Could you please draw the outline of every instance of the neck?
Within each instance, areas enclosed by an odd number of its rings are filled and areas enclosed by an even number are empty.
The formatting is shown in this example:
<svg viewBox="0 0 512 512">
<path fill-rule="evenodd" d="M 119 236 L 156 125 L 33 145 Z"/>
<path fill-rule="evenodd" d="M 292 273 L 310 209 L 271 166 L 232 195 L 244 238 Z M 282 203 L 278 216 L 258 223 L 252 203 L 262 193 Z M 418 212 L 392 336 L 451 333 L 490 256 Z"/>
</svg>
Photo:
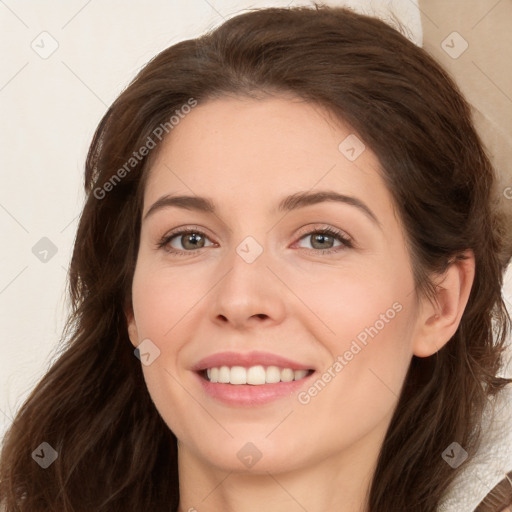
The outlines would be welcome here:
<svg viewBox="0 0 512 512">
<path fill-rule="evenodd" d="M 187 447 L 179 443 L 178 458 L 180 485 L 180 505 L 177 512 L 252 512 L 261 511 L 263 505 L 273 512 L 305 511 L 312 512 L 367 512 L 367 495 L 376 465 L 378 455 L 383 439 L 383 433 L 374 431 L 341 453 L 333 453 L 310 465 L 285 472 L 260 471 L 242 472 L 238 469 L 218 468 L 190 451 Z"/>
</svg>

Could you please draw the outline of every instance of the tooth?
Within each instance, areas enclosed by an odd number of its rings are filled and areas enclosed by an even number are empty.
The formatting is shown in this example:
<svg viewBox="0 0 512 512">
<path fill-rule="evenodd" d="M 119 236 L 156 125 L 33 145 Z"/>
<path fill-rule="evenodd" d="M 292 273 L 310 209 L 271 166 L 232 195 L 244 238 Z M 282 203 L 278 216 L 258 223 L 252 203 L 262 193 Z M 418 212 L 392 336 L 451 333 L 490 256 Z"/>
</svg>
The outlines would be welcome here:
<svg viewBox="0 0 512 512">
<path fill-rule="evenodd" d="M 295 370 L 294 373 L 294 380 L 298 380 L 303 378 L 307 375 L 308 371 L 306 370 Z"/>
<path fill-rule="evenodd" d="M 269 366 L 266 371 L 266 383 L 276 383 L 280 382 L 280 373 L 281 373 L 279 368 L 275 366 Z"/>
<path fill-rule="evenodd" d="M 240 366 L 233 366 L 230 371 L 230 383 L 235 385 L 246 384 L 247 382 L 247 372 L 245 368 Z"/>
<path fill-rule="evenodd" d="M 266 372 L 264 367 L 260 365 L 254 366 L 249 368 L 247 372 L 247 384 L 256 385 L 265 384 L 266 378 Z"/>
<path fill-rule="evenodd" d="M 284 382 L 289 382 L 294 380 L 294 372 L 292 369 L 288 368 L 285 368 L 281 370 L 281 381 Z"/>
<path fill-rule="evenodd" d="M 229 383 L 230 381 L 230 371 L 229 367 L 225 366 L 221 366 L 219 370 L 218 381 L 220 383 Z"/>
<path fill-rule="evenodd" d="M 239 366 L 227 367 L 229 366 L 214 367 L 206 369 L 206 374 L 209 381 L 213 383 L 229 383 L 233 385 L 241 385 L 245 384 L 256 385 L 261 385 L 267 383 L 289 382 L 302 379 L 308 374 L 308 370 L 294 370 L 290 368 L 280 368 L 276 366 L 271 366 L 265 367 L 261 365 L 257 365 L 249 368 Z"/>
</svg>

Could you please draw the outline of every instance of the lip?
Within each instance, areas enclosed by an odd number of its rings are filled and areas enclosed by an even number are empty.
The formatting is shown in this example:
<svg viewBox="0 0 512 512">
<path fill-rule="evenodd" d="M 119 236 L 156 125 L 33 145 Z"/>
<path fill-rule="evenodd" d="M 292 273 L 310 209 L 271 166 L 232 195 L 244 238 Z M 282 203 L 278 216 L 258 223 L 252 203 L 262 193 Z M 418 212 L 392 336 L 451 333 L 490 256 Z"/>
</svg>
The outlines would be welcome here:
<svg viewBox="0 0 512 512">
<path fill-rule="evenodd" d="M 236 385 L 221 383 L 213 383 L 204 378 L 199 371 L 194 374 L 205 392 L 211 397 L 227 405 L 238 407 L 250 407 L 262 405 L 287 397 L 295 396 L 300 389 L 310 385 L 311 379 L 315 377 L 317 372 L 313 371 L 311 374 L 297 381 L 273 383 L 258 385 Z"/>
<path fill-rule="evenodd" d="M 315 369 L 310 366 L 296 362 L 285 357 L 270 353 L 264 352 L 253 351 L 247 353 L 225 352 L 217 353 L 206 357 L 202 359 L 191 368 L 194 371 L 199 372 L 208 368 L 226 366 L 238 366 L 249 367 L 258 365 L 265 366 L 277 366 L 283 368 L 290 368 L 294 370 L 306 370 Z"/>
<path fill-rule="evenodd" d="M 275 354 L 254 351 L 248 353 L 222 352 L 205 357 L 191 368 L 199 382 L 204 392 L 214 399 L 231 406 L 242 407 L 252 407 L 267 404 L 277 400 L 293 396 L 302 388 L 306 386 L 317 373 L 314 368 Z M 249 367 L 258 365 L 267 366 L 277 366 L 283 368 L 290 368 L 294 370 L 313 370 L 310 375 L 296 381 L 273 383 L 258 385 L 251 385 L 247 384 L 237 385 L 210 382 L 204 376 L 204 371 L 208 368 L 226 366 L 238 366 Z"/>
</svg>

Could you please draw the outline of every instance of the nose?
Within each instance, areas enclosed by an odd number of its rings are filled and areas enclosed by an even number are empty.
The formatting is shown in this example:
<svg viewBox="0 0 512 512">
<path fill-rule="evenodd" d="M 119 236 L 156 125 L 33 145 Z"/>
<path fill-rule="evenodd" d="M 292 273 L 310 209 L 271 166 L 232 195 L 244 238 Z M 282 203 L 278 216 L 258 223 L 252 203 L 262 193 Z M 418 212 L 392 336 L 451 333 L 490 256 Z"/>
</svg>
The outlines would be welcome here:
<svg viewBox="0 0 512 512">
<path fill-rule="evenodd" d="M 263 250 L 254 260 L 245 253 L 243 244 L 238 247 L 239 253 L 235 249 L 232 255 L 226 259 L 223 275 L 212 291 L 210 315 L 213 322 L 221 324 L 229 324 L 235 329 L 240 330 L 263 325 L 275 325 L 281 323 L 285 317 L 287 296 L 286 287 L 276 274 L 267 252 Z"/>
</svg>

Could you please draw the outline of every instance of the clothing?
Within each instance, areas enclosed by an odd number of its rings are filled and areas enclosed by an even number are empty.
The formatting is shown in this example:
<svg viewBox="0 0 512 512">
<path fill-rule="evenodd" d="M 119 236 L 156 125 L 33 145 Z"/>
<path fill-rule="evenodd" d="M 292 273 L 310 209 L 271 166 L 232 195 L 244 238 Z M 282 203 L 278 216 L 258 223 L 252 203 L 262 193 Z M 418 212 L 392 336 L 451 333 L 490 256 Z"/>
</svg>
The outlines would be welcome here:
<svg viewBox="0 0 512 512">
<path fill-rule="evenodd" d="M 505 478 L 506 473 L 512 471 L 512 383 L 501 391 L 494 400 L 489 402 L 482 425 L 483 431 L 482 443 L 475 455 L 470 454 L 461 471 L 445 496 L 437 512 L 473 512 L 482 499 L 487 495 L 492 488 Z"/>
</svg>

